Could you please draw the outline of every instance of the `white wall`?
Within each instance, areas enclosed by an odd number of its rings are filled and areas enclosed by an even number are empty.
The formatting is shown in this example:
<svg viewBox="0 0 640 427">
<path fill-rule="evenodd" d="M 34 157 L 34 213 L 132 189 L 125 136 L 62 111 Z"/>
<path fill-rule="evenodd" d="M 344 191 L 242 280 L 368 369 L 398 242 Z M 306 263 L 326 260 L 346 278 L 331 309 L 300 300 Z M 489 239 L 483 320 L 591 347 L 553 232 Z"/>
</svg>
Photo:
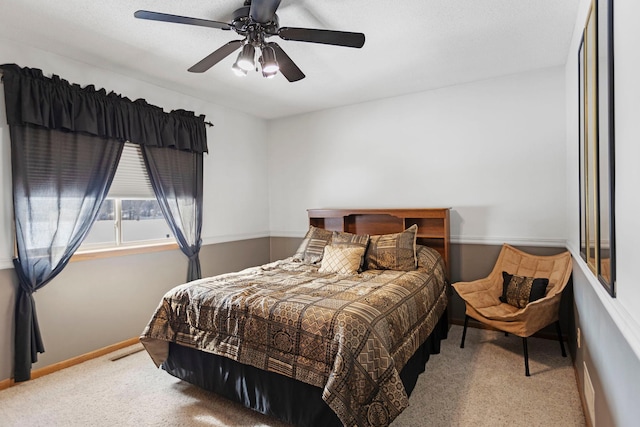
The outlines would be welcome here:
<svg viewBox="0 0 640 427">
<path fill-rule="evenodd" d="M 617 2 L 615 8 L 615 67 L 616 173 L 616 191 L 617 203 L 616 207 L 618 262 L 618 278 L 619 288 L 618 297 L 621 303 L 640 325 L 640 283 L 636 268 L 640 254 L 640 226 L 637 215 L 640 210 L 640 198 L 638 194 L 640 183 L 640 168 L 638 164 L 640 157 L 640 82 L 637 77 L 640 66 L 640 54 L 637 43 L 640 38 L 640 29 L 636 19 L 640 13 L 640 2 Z"/>
<path fill-rule="evenodd" d="M 637 17 L 640 13 L 640 2 L 615 1 L 614 15 L 615 155 L 616 204 L 615 209 L 616 226 L 617 298 L 610 298 L 579 256 L 578 175 L 578 131 L 577 52 L 590 1 L 582 0 L 566 68 L 567 134 L 566 140 L 567 160 L 567 200 L 568 246 L 574 254 L 574 287 L 575 301 L 582 328 L 582 335 L 589 348 L 588 370 L 597 372 L 603 389 L 597 391 L 597 399 L 605 399 L 616 426 L 636 425 L 640 415 L 640 407 L 637 403 L 640 396 L 640 280 L 637 275 L 637 266 L 640 255 L 640 224 L 637 219 L 640 208 L 640 170 L 638 163 L 640 156 L 640 82 L 637 76 L 640 65 L 640 53 L 637 48 L 637 42 L 640 38 L 640 28 L 637 24 Z M 596 403 L 596 421 L 599 407 Z"/>
<path fill-rule="evenodd" d="M 183 109 L 206 115 L 206 121 L 213 122 L 215 126 L 207 128 L 209 154 L 204 157 L 204 217 L 202 235 L 205 244 L 269 235 L 266 148 L 266 122 L 261 119 L 207 101 L 195 98 L 118 74 L 0 38 L 0 63 L 15 63 L 19 65 L 42 69 L 45 75 L 56 74 L 69 81 L 84 86 L 88 84 L 121 94 L 133 100 L 144 97 L 150 104 L 162 107 L 167 112 L 176 109 Z M 4 102 L 0 102 L 0 189 L 3 202 L 0 212 L 0 268 L 11 268 L 10 260 L 13 255 L 11 188 L 11 172 L 9 132 L 4 107 Z M 0 97 L 4 99 L 4 88 L 0 84 Z"/>
<path fill-rule="evenodd" d="M 504 242 L 563 245 L 566 238 L 565 215 L 565 127 L 564 72 L 562 66 L 382 100 L 271 121 L 268 125 L 271 231 L 274 236 L 302 236 L 307 228 L 306 208 L 340 207 L 452 207 L 451 230 L 453 240 L 465 242 Z"/>
</svg>

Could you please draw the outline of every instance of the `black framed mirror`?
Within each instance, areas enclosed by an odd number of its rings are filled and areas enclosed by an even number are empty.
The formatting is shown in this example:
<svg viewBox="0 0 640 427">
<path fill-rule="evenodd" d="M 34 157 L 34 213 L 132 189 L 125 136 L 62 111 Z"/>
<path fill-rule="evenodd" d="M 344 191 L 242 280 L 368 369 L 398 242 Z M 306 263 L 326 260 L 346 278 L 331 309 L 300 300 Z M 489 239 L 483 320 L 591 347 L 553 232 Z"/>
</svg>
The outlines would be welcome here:
<svg viewBox="0 0 640 427">
<path fill-rule="evenodd" d="M 590 269 L 611 295 L 615 297 L 615 206 L 614 129 L 613 42 L 613 0 L 593 0 L 588 16 L 578 54 L 579 120 L 580 252 Z"/>
</svg>

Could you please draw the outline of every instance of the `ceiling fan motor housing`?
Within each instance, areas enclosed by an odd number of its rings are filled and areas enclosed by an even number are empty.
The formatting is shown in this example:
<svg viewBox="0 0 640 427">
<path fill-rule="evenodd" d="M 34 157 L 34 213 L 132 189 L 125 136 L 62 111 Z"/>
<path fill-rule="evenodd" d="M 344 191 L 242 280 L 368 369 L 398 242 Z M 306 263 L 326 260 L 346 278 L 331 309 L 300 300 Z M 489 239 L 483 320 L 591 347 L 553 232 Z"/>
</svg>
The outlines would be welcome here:
<svg viewBox="0 0 640 427">
<path fill-rule="evenodd" d="M 250 16 L 250 6 L 244 6 L 234 11 L 231 25 L 236 32 L 240 35 L 248 37 L 248 41 L 258 47 L 262 47 L 264 44 L 264 38 L 267 37 L 278 34 L 279 24 L 279 20 L 277 14 L 274 13 L 271 21 L 264 23 L 259 23 L 252 20 Z"/>
</svg>

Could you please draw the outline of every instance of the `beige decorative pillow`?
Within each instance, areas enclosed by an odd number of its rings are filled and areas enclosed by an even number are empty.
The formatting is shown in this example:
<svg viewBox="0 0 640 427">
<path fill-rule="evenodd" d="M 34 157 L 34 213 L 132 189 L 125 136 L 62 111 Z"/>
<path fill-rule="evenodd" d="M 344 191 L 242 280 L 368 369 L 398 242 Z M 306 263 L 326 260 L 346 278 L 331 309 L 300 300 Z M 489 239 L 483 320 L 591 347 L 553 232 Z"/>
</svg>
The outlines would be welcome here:
<svg viewBox="0 0 640 427">
<path fill-rule="evenodd" d="M 416 245 L 417 225 L 414 224 L 403 232 L 393 234 L 377 235 L 371 236 L 369 246 L 365 258 L 365 265 L 366 269 L 393 270 L 407 271 L 416 269 L 417 264 L 416 251 Z"/>
<path fill-rule="evenodd" d="M 357 273 L 360 267 L 361 261 L 365 251 L 365 247 L 351 246 L 339 246 L 327 245 L 324 249 L 324 254 L 322 258 L 321 266 L 318 271 L 322 273 L 355 274 Z"/>
<path fill-rule="evenodd" d="M 369 234 L 356 234 L 345 232 L 334 231 L 332 236 L 331 243 L 332 246 L 350 247 L 360 247 L 364 249 L 361 260 L 359 272 L 364 265 L 364 255 L 368 245 L 370 238 Z"/>
<path fill-rule="evenodd" d="M 307 232 L 303 241 L 300 245 L 293 257 L 296 260 L 311 263 L 317 263 L 322 259 L 324 247 L 331 241 L 332 231 L 310 226 L 308 232 Z"/>
</svg>

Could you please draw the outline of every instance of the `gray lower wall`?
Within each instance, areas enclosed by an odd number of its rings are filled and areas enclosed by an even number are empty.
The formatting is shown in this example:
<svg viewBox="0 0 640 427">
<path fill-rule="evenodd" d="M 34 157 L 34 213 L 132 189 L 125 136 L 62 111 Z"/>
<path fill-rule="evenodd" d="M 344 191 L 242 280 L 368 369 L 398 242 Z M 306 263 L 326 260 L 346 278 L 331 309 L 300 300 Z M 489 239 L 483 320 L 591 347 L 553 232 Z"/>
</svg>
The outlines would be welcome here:
<svg viewBox="0 0 640 427">
<path fill-rule="evenodd" d="M 270 257 L 271 261 L 274 261 L 286 258 L 294 255 L 297 249 L 301 243 L 303 239 L 301 238 L 277 237 L 271 237 L 270 244 Z"/>
<path fill-rule="evenodd" d="M 585 275 L 586 270 L 581 268 L 582 263 L 574 260 L 573 278 L 575 291 L 574 300 L 575 327 L 581 329 L 581 346 L 577 347 L 574 335 L 572 345 L 576 350 L 574 361 L 577 373 L 579 390 L 583 393 L 585 380 L 585 366 L 594 388 L 595 416 L 592 426 L 638 426 L 640 418 L 640 360 L 622 331 L 621 326 L 614 321 L 610 312 L 606 309 L 591 282 Z"/>
<path fill-rule="evenodd" d="M 72 262 L 51 282 L 34 294 L 39 322 L 46 352 L 38 356 L 38 362 L 32 367 L 36 369 L 78 356 L 140 335 L 165 292 L 186 280 L 187 259 L 178 249 L 159 252 Z M 239 270 L 246 267 L 264 264 L 269 261 L 269 237 L 202 246 L 200 255 L 203 277 Z M 12 377 L 14 315 L 17 281 L 13 270 L 0 270 L 0 350 L 0 380 Z"/>
<path fill-rule="evenodd" d="M 595 397 L 596 419 L 592 421 L 591 425 L 600 426 L 611 426 L 622 425 L 614 421 L 614 417 L 611 411 L 611 403 L 606 395 L 603 391 L 605 387 L 602 381 L 600 373 L 595 367 L 593 358 L 590 349 L 590 345 L 584 337 L 581 337 L 581 346 L 577 347 L 576 334 L 573 333 L 571 347 L 574 350 L 572 354 L 574 361 L 574 366 L 576 367 L 577 385 L 582 394 L 584 389 L 585 373 L 584 367 L 587 366 L 589 373 L 589 377 L 592 383 L 593 387 L 597 392 Z M 575 330 L 581 326 L 580 316 L 578 308 L 574 305 L 575 321 Z M 589 414 L 585 413 L 585 417 L 589 420 Z"/>
</svg>

